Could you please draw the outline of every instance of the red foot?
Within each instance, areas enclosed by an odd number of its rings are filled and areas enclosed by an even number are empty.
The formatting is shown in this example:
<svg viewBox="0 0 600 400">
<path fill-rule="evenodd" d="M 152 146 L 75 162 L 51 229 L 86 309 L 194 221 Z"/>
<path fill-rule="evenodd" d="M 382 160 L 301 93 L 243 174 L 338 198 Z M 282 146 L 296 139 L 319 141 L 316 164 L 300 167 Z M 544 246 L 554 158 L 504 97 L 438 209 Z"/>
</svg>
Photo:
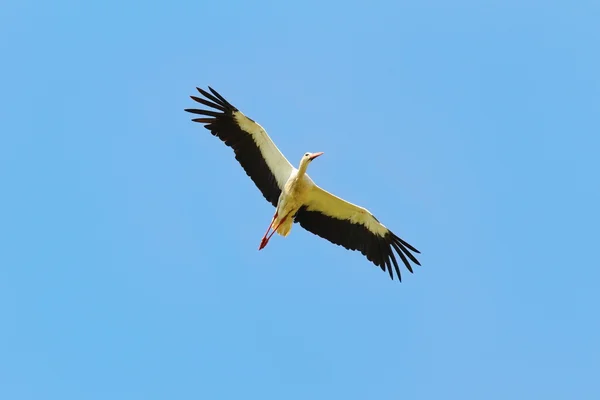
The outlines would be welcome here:
<svg viewBox="0 0 600 400">
<path fill-rule="evenodd" d="M 262 239 L 258 250 L 260 250 L 264 248 L 266 246 L 268 242 L 268 238 L 264 237 Z"/>
</svg>

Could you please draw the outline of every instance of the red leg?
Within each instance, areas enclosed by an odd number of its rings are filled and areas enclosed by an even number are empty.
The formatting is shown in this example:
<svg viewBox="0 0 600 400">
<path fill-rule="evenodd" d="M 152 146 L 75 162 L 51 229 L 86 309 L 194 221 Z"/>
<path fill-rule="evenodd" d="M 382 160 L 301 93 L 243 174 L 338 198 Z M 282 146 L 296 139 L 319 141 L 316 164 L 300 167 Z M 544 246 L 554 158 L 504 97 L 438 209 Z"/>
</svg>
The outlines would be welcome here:
<svg viewBox="0 0 600 400">
<path fill-rule="evenodd" d="M 259 247 L 259 251 L 260 250 L 265 247 L 270 239 L 277 230 L 282 223 L 287 219 L 287 214 L 286 217 L 283 218 L 272 231 L 267 238 L 267 234 L 264 236 Z M 276 217 L 277 216 L 274 216 L 274 220 Z"/>
<path fill-rule="evenodd" d="M 271 229 L 273 223 L 277 217 L 278 215 L 278 213 L 276 212 L 273 217 L 264 236 L 263 237 L 260 244 L 259 249 L 260 250 L 265 247 L 268 242 L 269 239 L 267 237 Z"/>
</svg>

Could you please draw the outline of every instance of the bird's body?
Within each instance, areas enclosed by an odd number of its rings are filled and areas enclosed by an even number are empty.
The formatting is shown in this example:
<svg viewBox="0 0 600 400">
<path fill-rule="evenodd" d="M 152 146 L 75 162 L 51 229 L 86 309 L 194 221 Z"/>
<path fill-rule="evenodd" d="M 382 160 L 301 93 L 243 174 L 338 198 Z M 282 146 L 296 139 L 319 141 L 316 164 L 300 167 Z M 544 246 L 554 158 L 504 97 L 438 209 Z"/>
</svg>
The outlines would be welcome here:
<svg viewBox="0 0 600 400">
<path fill-rule="evenodd" d="M 276 232 L 284 237 L 288 235 L 294 222 L 292 218 L 285 218 L 291 216 L 295 216 L 299 210 L 307 201 L 311 192 L 315 186 L 314 182 L 306 173 L 306 169 L 310 160 L 308 157 L 310 153 L 307 153 L 302 159 L 298 169 L 293 169 L 283 188 L 278 200 L 276 211 L 277 218 L 275 218 L 272 225 L 272 229 L 277 228 Z"/>
<path fill-rule="evenodd" d="M 286 183 L 278 200 L 276 211 L 277 216 L 272 225 L 272 229 L 278 227 L 276 232 L 282 236 L 286 236 L 290 233 L 293 223 L 293 219 L 289 218 L 285 221 L 282 219 L 289 215 L 295 215 L 303 204 L 313 184 L 311 180 L 304 174 L 300 174 L 298 170 L 294 170 Z"/>
<path fill-rule="evenodd" d="M 237 159 L 264 196 L 276 209 L 270 224 L 258 249 L 264 248 L 275 231 L 282 236 L 288 236 L 295 221 L 305 229 L 336 244 L 351 250 L 358 250 L 372 262 L 383 270 L 387 270 L 393 280 L 392 265 L 399 280 L 400 272 L 395 255 L 396 253 L 411 273 L 412 269 L 408 259 L 420 266 L 418 261 L 411 252 L 420 253 L 415 248 L 394 234 L 374 217 L 367 209 L 350 203 L 324 190 L 314 183 L 306 172 L 309 164 L 323 153 L 305 153 L 301 159 L 298 168 L 293 167 L 278 149 L 262 127 L 229 103 L 218 93 L 211 88 L 210 93 L 198 88 L 198 90 L 205 98 L 191 96 L 193 100 L 217 110 L 185 109 L 189 112 L 209 117 L 197 118 L 192 121 L 204 123 L 208 129 L 234 150 Z"/>
</svg>

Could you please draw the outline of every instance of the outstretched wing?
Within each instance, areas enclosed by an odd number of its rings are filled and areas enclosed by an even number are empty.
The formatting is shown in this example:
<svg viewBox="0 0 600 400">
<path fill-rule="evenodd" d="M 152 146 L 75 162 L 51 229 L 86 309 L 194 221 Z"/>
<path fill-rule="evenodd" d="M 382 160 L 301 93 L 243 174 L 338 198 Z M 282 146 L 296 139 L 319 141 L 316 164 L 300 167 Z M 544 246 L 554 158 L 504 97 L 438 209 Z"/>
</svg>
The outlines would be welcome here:
<svg viewBox="0 0 600 400">
<path fill-rule="evenodd" d="M 206 117 L 192 119 L 192 121 L 202 123 L 213 134 L 234 150 L 235 157 L 265 197 L 273 206 L 277 206 L 277 202 L 283 187 L 292 172 L 293 167 L 276 146 L 262 127 L 257 123 L 246 116 L 209 86 L 210 93 L 202 89 L 196 88 L 203 97 L 190 96 L 193 100 L 212 109 L 185 109 L 185 111 Z"/>
<path fill-rule="evenodd" d="M 303 228 L 335 244 L 340 245 L 350 250 L 358 250 L 372 262 L 383 270 L 387 270 L 393 281 L 392 263 L 396 272 L 397 278 L 401 280 L 400 270 L 395 255 L 396 253 L 409 271 L 413 272 L 409 259 L 418 266 L 420 263 L 411 252 L 420 253 L 418 250 L 397 236 L 382 224 L 366 209 L 348 202 L 326 191 L 315 185 L 310 191 L 308 199 L 296 215 L 295 221 L 300 223 Z"/>
</svg>

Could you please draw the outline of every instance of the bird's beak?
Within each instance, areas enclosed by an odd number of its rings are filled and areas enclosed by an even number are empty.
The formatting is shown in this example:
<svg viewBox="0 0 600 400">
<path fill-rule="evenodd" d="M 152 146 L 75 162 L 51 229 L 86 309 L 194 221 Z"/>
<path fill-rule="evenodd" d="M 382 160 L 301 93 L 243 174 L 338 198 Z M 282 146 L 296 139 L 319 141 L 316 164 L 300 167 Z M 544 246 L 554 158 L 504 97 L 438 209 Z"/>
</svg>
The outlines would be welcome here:
<svg viewBox="0 0 600 400">
<path fill-rule="evenodd" d="M 310 159 L 311 161 L 320 156 L 325 153 L 323 152 L 316 152 L 318 153 L 313 153 L 310 157 Z"/>
</svg>

